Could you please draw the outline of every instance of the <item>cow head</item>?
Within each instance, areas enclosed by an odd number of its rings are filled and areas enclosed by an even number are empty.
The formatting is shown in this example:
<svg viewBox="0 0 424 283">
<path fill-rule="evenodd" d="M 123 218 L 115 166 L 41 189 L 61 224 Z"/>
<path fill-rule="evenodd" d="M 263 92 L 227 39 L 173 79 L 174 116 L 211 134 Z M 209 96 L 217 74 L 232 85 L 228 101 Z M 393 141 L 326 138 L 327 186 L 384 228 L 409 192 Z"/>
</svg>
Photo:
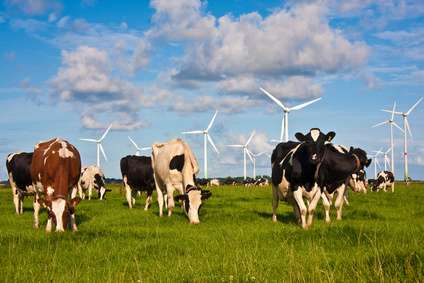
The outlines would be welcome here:
<svg viewBox="0 0 424 283">
<path fill-rule="evenodd" d="M 319 128 L 312 128 L 308 134 L 304 135 L 299 132 L 294 135 L 298 140 L 304 144 L 304 147 L 309 157 L 309 161 L 313 164 L 317 164 L 321 161 L 325 148 L 325 144 L 331 142 L 335 136 L 335 132 L 330 131 L 326 134 L 322 133 Z"/>
<path fill-rule="evenodd" d="M 61 197 L 57 197 L 52 199 L 48 197 L 46 200 L 40 200 L 41 203 L 46 207 L 48 211 L 48 215 L 56 226 L 56 232 L 63 232 L 68 225 L 68 221 L 71 216 L 75 214 L 75 208 L 82 199 L 78 197 L 72 198 L 74 199 L 67 200 Z"/>
<path fill-rule="evenodd" d="M 367 153 L 363 150 L 359 148 L 355 148 L 351 147 L 349 151 L 349 153 L 357 157 L 359 161 L 359 167 L 357 170 L 357 172 L 364 169 L 364 167 L 369 167 L 369 166 L 371 163 L 371 159 L 368 159 L 367 157 Z"/>
<path fill-rule="evenodd" d="M 207 190 L 203 190 L 199 187 L 194 186 L 190 185 L 187 185 L 185 194 L 179 195 L 175 197 L 178 200 L 182 200 L 183 204 L 184 211 L 188 217 L 191 224 L 196 224 L 200 223 L 199 218 L 199 211 L 202 205 L 202 201 L 207 199 L 213 194 Z"/>
</svg>

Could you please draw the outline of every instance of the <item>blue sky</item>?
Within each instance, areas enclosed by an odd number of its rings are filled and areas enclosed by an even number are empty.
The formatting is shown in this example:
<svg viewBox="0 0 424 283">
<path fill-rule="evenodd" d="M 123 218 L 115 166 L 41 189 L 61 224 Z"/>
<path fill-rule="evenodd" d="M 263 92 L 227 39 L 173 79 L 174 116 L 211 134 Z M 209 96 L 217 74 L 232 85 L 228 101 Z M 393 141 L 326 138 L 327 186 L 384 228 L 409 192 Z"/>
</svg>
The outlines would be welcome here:
<svg viewBox="0 0 424 283">
<path fill-rule="evenodd" d="M 119 177 L 119 159 L 135 152 L 128 140 L 129 135 L 143 146 L 181 136 L 181 131 L 198 130 L 206 127 L 216 108 L 219 112 L 211 133 L 222 154 L 209 153 L 209 176 L 242 176 L 242 152 L 227 148 L 225 144 L 242 143 L 253 129 L 257 131 L 250 148 L 253 152 L 272 151 L 274 145 L 268 141 L 280 136 L 281 113 L 279 107 L 258 90 L 261 85 L 289 106 L 319 97 L 324 99 L 306 108 L 290 114 L 289 138 L 297 131 L 305 132 L 312 127 L 336 131 L 335 143 L 363 148 L 368 151 L 387 148 L 389 143 L 389 127 L 370 128 L 389 117 L 380 108 L 390 108 L 396 100 L 398 110 L 405 111 L 424 95 L 424 3 L 420 1 L 355 1 L 256 1 L 252 0 L 204 1 L 195 0 L 107 1 L 93 0 L 75 1 L 7 0 L 0 3 L 0 130 L 0 157 L 16 151 L 31 151 L 36 142 L 57 136 L 66 138 L 80 150 L 84 164 L 95 164 L 95 145 L 82 142 L 79 138 L 96 138 L 113 121 L 114 127 L 103 143 L 110 161 L 101 163 L 108 177 Z M 424 179 L 424 103 L 409 116 L 414 138 L 409 143 L 410 169 L 412 178 Z M 403 135 L 395 130 L 396 176 L 403 178 L 402 159 Z M 202 165 L 203 159 L 201 136 L 186 137 Z M 257 160 L 259 174 L 270 174 L 269 159 L 262 157 Z M 4 164 L 0 168 L 0 179 L 6 178 Z"/>
</svg>

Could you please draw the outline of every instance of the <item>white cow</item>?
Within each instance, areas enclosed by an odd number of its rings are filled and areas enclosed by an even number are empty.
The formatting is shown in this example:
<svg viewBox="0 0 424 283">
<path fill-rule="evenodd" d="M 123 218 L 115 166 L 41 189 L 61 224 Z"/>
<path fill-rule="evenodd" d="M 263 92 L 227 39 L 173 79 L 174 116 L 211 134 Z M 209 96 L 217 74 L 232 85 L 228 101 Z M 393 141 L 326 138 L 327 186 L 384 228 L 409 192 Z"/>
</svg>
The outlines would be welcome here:
<svg viewBox="0 0 424 283">
<path fill-rule="evenodd" d="M 213 179 L 209 181 L 209 186 L 220 186 L 220 183 L 218 179 Z"/>
<path fill-rule="evenodd" d="M 80 179 L 78 183 L 78 190 L 79 196 L 84 200 L 88 189 L 88 199 L 91 200 L 92 192 L 93 188 L 97 190 L 99 195 L 99 200 L 103 200 L 104 196 L 107 191 L 112 191 L 105 188 L 105 177 L 102 171 L 99 167 L 92 165 L 82 168 L 81 173 Z"/>
<path fill-rule="evenodd" d="M 199 170 L 199 166 L 195 157 L 189 146 L 185 142 L 180 139 L 176 139 L 163 143 L 156 143 L 152 145 L 152 164 L 154 172 L 155 184 L 158 196 L 159 211 L 159 215 L 163 216 L 164 194 L 167 194 L 168 202 L 168 216 L 171 216 L 175 205 L 173 195 L 175 189 L 181 194 L 175 198 L 182 201 L 184 211 L 192 224 L 196 224 L 200 223 L 198 214 L 202 201 L 210 197 L 211 193 L 208 191 L 203 191 L 195 185 L 194 179 Z"/>
</svg>

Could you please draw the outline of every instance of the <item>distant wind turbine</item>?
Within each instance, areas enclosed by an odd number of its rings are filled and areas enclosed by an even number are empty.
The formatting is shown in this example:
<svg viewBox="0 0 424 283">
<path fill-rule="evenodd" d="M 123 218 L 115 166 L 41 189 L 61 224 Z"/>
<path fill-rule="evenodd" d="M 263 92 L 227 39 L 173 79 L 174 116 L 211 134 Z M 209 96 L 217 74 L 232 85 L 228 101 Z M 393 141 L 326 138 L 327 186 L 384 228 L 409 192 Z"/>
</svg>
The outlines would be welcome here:
<svg viewBox="0 0 424 283">
<path fill-rule="evenodd" d="M 407 112 L 394 112 L 394 114 L 403 116 L 404 144 L 404 179 L 408 184 L 410 177 L 409 179 L 408 166 L 408 155 L 407 144 L 408 142 L 407 137 L 409 132 L 410 137 L 412 137 L 412 134 L 408 119 L 408 115 L 414 110 L 423 99 L 424 98 L 420 98 Z M 392 112 L 389 110 L 381 110 L 387 112 Z"/>
<path fill-rule="evenodd" d="M 390 140 L 391 156 L 391 160 L 390 165 L 392 173 L 396 176 L 395 172 L 394 161 L 394 148 L 393 129 L 393 125 L 401 131 L 404 132 L 394 121 L 395 110 L 396 106 L 396 102 L 394 102 L 393 108 L 391 112 L 390 110 L 391 116 L 391 118 L 390 119 L 377 124 L 372 127 L 376 127 L 381 126 L 387 124 L 390 126 Z M 392 185 L 392 192 L 394 192 L 394 182 Z"/>
<path fill-rule="evenodd" d="M 96 164 L 99 168 L 100 166 L 100 150 L 105 160 L 107 161 L 107 157 L 101 143 L 104 139 L 110 130 L 112 126 L 112 124 L 109 125 L 109 126 L 103 134 L 99 139 L 90 139 L 80 138 L 81 141 L 84 141 L 96 143 L 97 147 L 97 160 Z"/>
<path fill-rule="evenodd" d="M 190 131 L 186 132 L 182 132 L 182 134 L 203 134 L 204 140 L 204 177 L 208 179 L 208 174 L 207 155 L 207 143 L 209 142 L 212 146 L 215 151 L 215 152 L 219 154 L 219 152 L 212 139 L 209 133 L 209 131 L 211 128 L 213 124 L 218 113 L 216 110 L 214 115 L 209 123 L 208 127 L 204 130 Z"/>
<path fill-rule="evenodd" d="M 248 155 L 248 151 L 247 147 L 251 141 L 254 135 L 255 135 L 255 131 L 252 131 L 251 135 L 250 136 L 245 144 L 237 144 L 227 145 L 228 147 L 241 148 L 243 149 L 243 163 L 244 169 L 243 173 L 244 179 L 245 181 L 247 177 L 246 166 L 246 155 Z"/>
<path fill-rule="evenodd" d="M 290 107 L 291 108 L 285 106 L 282 102 L 272 95 L 267 91 L 261 87 L 260 86 L 260 90 L 264 93 L 271 99 L 279 106 L 282 108 L 284 113 L 283 116 L 281 124 L 281 128 L 280 141 L 284 141 L 287 142 L 289 138 L 288 129 L 289 124 L 288 121 L 288 116 L 290 112 L 295 110 L 299 110 L 307 106 L 320 100 L 322 98 L 321 97 L 302 104 L 296 106 Z"/>
<path fill-rule="evenodd" d="M 256 179 L 256 158 L 265 154 L 266 154 L 266 152 L 262 152 L 254 154 L 253 152 L 248 149 L 247 150 L 247 154 L 249 158 L 252 162 L 253 166 L 253 179 Z"/>
<path fill-rule="evenodd" d="M 375 151 L 374 150 L 375 154 L 371 156 L 373 158 L 374 162 L 374 178 L 377 179 L 377 165 L 380 170 L 381 168 L 381 166 L 379 162 L 378 157 L 382 153 L 381 148 L 379 151 Z"/>
<path fill-rule="evenodd" d="M 137 144 L 132 138 L 128 136 L 128 138 L 133 145 L 136 149 L 136 153 L 135 154 L 136 156 L 140 156 L 141 152 L 141 151 L 150 150 L 151 150 L 151 147 L 142 147 L 140 148 Z"/>
</svg>

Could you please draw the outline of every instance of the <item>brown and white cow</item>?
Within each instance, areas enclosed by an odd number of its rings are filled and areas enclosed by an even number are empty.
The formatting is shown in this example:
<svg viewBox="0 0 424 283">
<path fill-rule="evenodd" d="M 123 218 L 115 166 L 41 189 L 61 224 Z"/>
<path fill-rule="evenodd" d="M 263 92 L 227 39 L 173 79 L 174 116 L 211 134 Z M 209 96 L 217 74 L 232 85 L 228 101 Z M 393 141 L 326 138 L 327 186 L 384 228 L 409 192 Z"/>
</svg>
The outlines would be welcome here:
<svg viewBox="0 0 424 283">
<path fill-rule="evenodd" d="M 182 201 L 184 211 L 192 224 L 196 224 L 200 223 L 198 213 L 203 201 L 212 195 L 209 191 L 203 190 L 195 185 L 195 175 L 200 170 L 196 159 L 191 149 L 185 142 L 180 139 L 175 139 L 164 143 L 156 143 L 152 145 L 152 164 L 154 172 L 155 184 L 158 196 L 159 210 L 159 216 L 163 215 L 164 194 L 167 194 L 168 202 L 168 216 L 171 216 L 175 205 L 174 204 L 173 192 L 176 190 L 181 194 L 175 198 Z"/>
<path fill-rule="evenodd" d="M 81 161 L 79 152 L 73 145 L 62 139 L 56 138 L 48 141 L 38 143 L 35 147 L 31 167 L 31 173 L 33 185 L 36 189 L 34 204 L 34 225 L 37 229 L 39 225 L 39 220 L 38 215 L 41 204 L 46 205 L 48 212 L 48 219 L 46 227 L 47 232 L 51 231 L 53 222 L 56 226 L 56 231 L 64 231 L 67 227 L 69 218 L 72 230 L 76 231 L 77 227 L 75 219 L 75 207 L 80 201 L 80 197 L 75 197 L 77 192 L 77 184 L 79 180 L 81 169 Z M 44 193 L 44 200 L 40 200 L 40 192 Z"/>
</svg>

